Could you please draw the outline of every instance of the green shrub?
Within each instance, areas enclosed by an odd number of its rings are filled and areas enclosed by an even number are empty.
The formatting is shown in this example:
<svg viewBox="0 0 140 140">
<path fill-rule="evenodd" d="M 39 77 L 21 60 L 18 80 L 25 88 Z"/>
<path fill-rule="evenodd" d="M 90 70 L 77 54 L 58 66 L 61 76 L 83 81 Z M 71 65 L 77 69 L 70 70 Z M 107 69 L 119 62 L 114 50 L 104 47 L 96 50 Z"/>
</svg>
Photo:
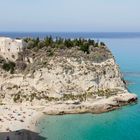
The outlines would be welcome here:
<svg viewBox="0 0 140 140">
<path fill-rule="evenodd" d="M 64 43 L 67 48 L 69 48 L 73 47 L 73 41 L 69 39 L 67 39 L 67 41 L 66 39 Z"/>
<path fill-rule="evenodd" d="M 11 74 L 14 73 L 15 65 L 15 63 L 10 61 L 9 62 L 5 62 L 2 67 L 5 71 L 10 71 Z"/>
<path fill-rule="evenodd" d="M 99 47 L 99 43 L 97 42 L 96 42 L 94 47 Z"/>
<path fill-rule="evenodd" d="M 102 46 L 105 46 L 105 43 L 104 42 L 100 42 L 101 47 Z"/>
<path fill-rule="evenodd" d="M 85 53 L 89 54 L 89 45 L 87 44 L 82 45 L 80 46 L 80 50 L 81 50 Z"/>
</svg>

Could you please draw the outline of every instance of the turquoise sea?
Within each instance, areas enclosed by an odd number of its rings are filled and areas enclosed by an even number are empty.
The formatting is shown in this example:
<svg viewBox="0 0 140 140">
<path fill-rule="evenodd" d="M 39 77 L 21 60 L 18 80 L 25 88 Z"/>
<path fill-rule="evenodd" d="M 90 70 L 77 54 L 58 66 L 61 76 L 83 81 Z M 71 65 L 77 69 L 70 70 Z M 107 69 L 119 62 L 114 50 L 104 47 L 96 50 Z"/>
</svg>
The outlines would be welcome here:
<svg viewBox="0 0 140 140">
<path fill-rule="evenodd" d="M 40 123 L 41 123 L 39 127 L 42 136 L 44 136 L 49 140 L 140 140 L 140 104 L 139 102 L 136 104 L 127 106 L 115 111 L 107 113 L 97 115 L 89 114 L 75 115 L 53 116 L 46 116 L 46 118 L 42 119 Z M 120 39 L 116 38 L 116 39 L 109 38 L 105 39 L 104 38 L 100 40 L 102 40 L 105 42 L 112 51 L 115 57 L 117 62 L 120 66 L 122 72 L 124 72 L 125 78 L 127 80 L 132 83 L 129 87 L 128 87 L 130 91 L 136 93 L 139 97 L 140 95 L 140 38 L 124 38 Z"/>
<path fill-rule="evenodd" d="M 95 115 L 95 114 L 70 115 L 56 116 L 46 116 L 44 119 L 40 120 L 39 131 L 42 136 L 46 137 L 46 140 L 140 140 L 140 103 L 139 103 L 127 106 L 126 106 L 118 110 L 107 113 Z M 18 33 L 0 33 L 2 36 L 4 35 L 16 38 L 17 37 L 23 37 L 27 36 L 36 37 L 38 36 L 42 38 L 47 34 L 48 35 L 66 37 L 74 38 L 75 37 L 93 38 L 98 39 L 105 42 L 112 51 L 115 57 L 117 62 L 120 66 L 122 72 L 124 73 L 125 79 L 132 83 L 132 84 L 128 86 L 129 91 L 136 93 L 140 98 L 140 33 L 75 33 Z"/>
</svg>

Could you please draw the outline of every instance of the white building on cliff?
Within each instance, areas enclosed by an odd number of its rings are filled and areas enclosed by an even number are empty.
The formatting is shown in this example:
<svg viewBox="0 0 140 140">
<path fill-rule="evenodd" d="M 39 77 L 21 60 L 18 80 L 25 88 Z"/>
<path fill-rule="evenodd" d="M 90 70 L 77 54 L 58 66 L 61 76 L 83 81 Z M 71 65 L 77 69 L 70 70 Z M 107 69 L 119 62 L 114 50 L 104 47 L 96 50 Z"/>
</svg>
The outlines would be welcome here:
<svg viewBox="0 0 140 140">
<path fill-rule="evenodd" d="M 13 39 L 6 37 L 0 37 L 0 55 L 6 59 L 7 60 L 15 61 L 18 57 L 18 53 L 22 51 L 23 45 L 23 44 L 22 40 L 18 39 Z"/>
</svg>

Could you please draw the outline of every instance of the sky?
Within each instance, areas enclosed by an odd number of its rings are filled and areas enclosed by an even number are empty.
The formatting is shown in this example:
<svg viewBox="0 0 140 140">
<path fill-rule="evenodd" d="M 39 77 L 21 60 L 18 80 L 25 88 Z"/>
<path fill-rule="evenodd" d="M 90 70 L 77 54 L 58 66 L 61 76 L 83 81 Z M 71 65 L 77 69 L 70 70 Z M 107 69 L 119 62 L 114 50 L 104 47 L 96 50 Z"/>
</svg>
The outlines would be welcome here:
<svg viewBox="0 0 140 140">
<path fill-rule="evenodd" d="M 19 31 L 26 32 L 140 32 L 140 0 L 0 0 L 0 31 L 3 32 L 21 32 Z"/>
</svg>

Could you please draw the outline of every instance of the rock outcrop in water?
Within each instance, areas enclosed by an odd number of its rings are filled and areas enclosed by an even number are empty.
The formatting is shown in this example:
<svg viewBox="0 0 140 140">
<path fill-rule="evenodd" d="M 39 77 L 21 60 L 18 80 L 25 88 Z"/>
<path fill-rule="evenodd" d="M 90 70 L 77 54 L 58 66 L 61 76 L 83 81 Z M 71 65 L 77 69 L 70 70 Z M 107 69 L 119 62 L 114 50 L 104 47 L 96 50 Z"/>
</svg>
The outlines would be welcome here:
<svg viewBox="0 0 140 140">
<path fill-rule="evenodd" d="M 117 65 L 113 56 L 103 43 L 96 45 L 89 44 L 87 50 L 81 48 L 81 46 L 58 48 L 50 46 L 39 48 L 41 49 L 31 48 L 25 48 L 19 55 L 18 59 L 12 64 L 12 62 L 8 62 L 1 57 L 0 84 L 0 98 L 1 104 L 8 104 L 9 102 L 18 103 L 29 103 L 41 105 L 46 107 L 44 112 L 48 114 L 78 113 L 83 113 L 87 112 L 98 113 L 109 111 L 120 107 L 120 106 L 128 104 L 137 101 L 137 95 L 128 93 L 126 86 L 118 65 Z M 4 65 L 5 65 L 9 68 L 6 73 Z M 43 41 L 39 41 L 38 44 L 42 42 Z M 28 45 L 31 42 L 27 42 Z"/>
</svg>

